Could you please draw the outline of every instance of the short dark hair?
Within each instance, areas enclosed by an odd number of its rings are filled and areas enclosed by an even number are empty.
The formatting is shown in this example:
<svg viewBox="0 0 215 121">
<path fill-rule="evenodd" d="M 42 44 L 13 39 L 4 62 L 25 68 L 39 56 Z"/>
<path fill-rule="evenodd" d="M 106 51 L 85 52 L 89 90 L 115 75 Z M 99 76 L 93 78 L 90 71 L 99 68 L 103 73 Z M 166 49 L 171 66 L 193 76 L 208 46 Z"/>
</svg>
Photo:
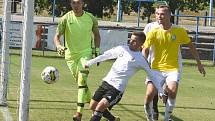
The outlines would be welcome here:
<svg viewBox="0 0 215 121">
<path fill-rule="evenodd" d="M 135 31 L 131 33 L 133 34 L 131 35 L 134 35 L 138 37 L 138 41 L 142 43 L 144 43 L 146 38 L 146 34 L 145 36 L 144 32 L 140 31 Z"/>
</svg>

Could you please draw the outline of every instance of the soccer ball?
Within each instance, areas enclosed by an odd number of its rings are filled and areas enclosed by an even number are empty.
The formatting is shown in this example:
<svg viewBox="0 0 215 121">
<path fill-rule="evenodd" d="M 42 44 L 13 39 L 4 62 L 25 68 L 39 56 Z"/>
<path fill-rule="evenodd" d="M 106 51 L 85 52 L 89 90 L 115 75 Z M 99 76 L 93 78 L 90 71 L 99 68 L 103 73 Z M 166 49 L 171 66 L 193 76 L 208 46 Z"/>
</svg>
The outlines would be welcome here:
<svg viewBox="0 0 215 121">
<path fill-rule="evenodd" d="M 46 83 L 48 84 L 52 84 L 56 82 L 59 78 L 59 73 L 58 69 L 52 66 L 48 66 L 42 71 L 41 76 L 42 80 Z"/>
</svg>

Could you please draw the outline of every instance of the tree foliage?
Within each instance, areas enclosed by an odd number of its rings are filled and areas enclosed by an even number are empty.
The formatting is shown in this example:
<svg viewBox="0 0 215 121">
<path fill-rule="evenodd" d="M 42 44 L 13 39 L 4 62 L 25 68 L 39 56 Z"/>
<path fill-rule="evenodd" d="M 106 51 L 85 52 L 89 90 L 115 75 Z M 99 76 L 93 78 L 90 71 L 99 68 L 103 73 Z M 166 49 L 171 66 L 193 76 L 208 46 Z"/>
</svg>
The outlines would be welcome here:
<svg viewBox="0 0 215 121">
<path fill-rule="evenodd" d="M 117 8 L 117 4 L 118 0 L 84 0 L 85 2 L 85 4 L 84 9 L 92 13 L 96 16 L 101 18 L 104 16 L 110 17 L 114 14 L 114 10 L 118 9 Z M 173 14 L 176 10 L 184 11 L 182 10 L 189 10 L 197 12 L 200 10 L 202 10 L 209 5 L 209 1 L 203 0 L 166 0 L 170 7 Z M 70 10 L 71 10 L 70 4 L 70 0 L 56 0 L 55 11 L 55 15 L 57 16 L 61 16 Z M 46 10 L 50 13 L 48 14 L 52 14 L 53 2 L 53 0 L 35 0 L 35 11 L 39 13 L 44 10 Z M 138 10 L 138 2 L 133 0 L 122 0 L 122 9 L 123 13 L 130 15 L 130 12 L 133 11 L 137 12 Z M 143 16 L 143 18 L 148 17 L 154 12 L 153 3 L 143 2 L 141 4 L 141 10 L 145 10 L 143 11 L 141 11 Z"/>
</svg>

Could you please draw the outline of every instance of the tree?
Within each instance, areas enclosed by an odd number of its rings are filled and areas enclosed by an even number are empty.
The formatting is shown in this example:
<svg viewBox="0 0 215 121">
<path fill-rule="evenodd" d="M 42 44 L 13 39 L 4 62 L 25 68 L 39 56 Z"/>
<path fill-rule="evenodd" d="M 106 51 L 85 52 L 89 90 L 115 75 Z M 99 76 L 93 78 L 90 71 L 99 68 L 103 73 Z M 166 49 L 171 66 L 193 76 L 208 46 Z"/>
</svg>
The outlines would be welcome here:
<svg viewBox="0 0 215 121">
<path fill-rule="evenodd" d="M 85 10 L 90 12 L 94 15 L 100 18 L 103 18 L 103 16 L 112 17 L 110 16 L 114 14 L 114 8 L 116 8 L 118 0 L 84 0 L 86 5 L 85 6 Z M 209 1 L 203 0 L 166 0 L 166 1 L 169 5 L 173 14 L 175 13 L 175 10 L 179 10 L 182 11 L 186 9 L 187 10 L 189 10 L 197 12 L 200 10 L 202 10 L 209 5 Z M 70 10 L 71 10 L 70 4 L 70 0 L 56 0 L 55 11 L 55 15 L 57 16 L 61 16 Z M 39 14 L 42 10 L 46 10 L 49 11 L 50 16 L 52 13 L 52 7 L 53 0 L 35 0 L 35 4 L 36 4 L 35 8 L 37 8 L 36 10 Z M 124 13 L 129 15 L 131 11 L 133 11 L 137 12 L 138 8 L 138 2 L 133 0 L 122 0 L 122 9 Z M 141 4 L 141 8 L 145 7 L 144 8 L 143 18 L 147 17 L 150 18 L 150 16 L 153 12 L 154 14 L 154 8 L 152 3 L 143 2 L 145 3 L 143 4 Z M 150 21 L 150 19 L 147 20 Z M 174 19 L 171 20 L 174 21 Z"/>
<path fill-rule="evenodd" d="M 184 9 L 188 10 L 198 12 L 201 10 L 205 10 L 203 9 L 209 5 L 209 1 L 203 0 L 176 0 L 178 1 L 174 0 L 167 0 L 167 2 L 168 2 L 172 13 L 174 14 L 175 12 L 175 10 L 182 11 L 186 10 Z M 174 24 L 174 17 L 172 17 L 171 20 Z"/>
<path fill-rule="evenodd" d="M 90 12 L 94 15 L 100 18 L 103 18 L 103 16 L 108 17 L 110 18 L 114 11 L 114 7 L 116 6 L 116 0 L 85 0 L 86 5 L 86 9 L 85 10 Z"/>
</svg>

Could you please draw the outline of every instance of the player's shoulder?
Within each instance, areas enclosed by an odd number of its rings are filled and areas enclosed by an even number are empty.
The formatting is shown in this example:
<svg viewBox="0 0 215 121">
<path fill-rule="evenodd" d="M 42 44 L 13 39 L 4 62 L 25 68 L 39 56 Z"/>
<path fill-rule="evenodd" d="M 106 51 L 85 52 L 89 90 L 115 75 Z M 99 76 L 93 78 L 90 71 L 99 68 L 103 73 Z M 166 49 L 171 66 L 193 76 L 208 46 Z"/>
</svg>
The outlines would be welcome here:
<svg viewBox="0 0 215 121">
<path fill-rule="evenodd" d="M 172 27 L 171 28 L 179 30 L 186 30 L 183 26 L 172 24 Z"/>
<path fill-rule="evenodd" d="M 92 19 L 95 19 L 94 15 L 92 13 L 85 11 L 84 10 L 84 14 Z"/>
<path fill-rule="evenodd" d="M 60 19 L 63 20 L 71 18 L 73 16 L 73 12 L 71 11 L 68 12 L 61 17 Z"/>
<path fill-rule="evenodd" d="M 159 24 L 156 22 L 152 22 L 147 24 L 146 23 L 145 29 L 150 29 L 159 27 Z"/>
<path fill-rule="evenodd" d="M 127 45 L 120 45 L 115 48 L 121 49 L 125 49 L 129 46 Z"/>
<path fill-rule="evenodd" d="M 85 11 L 84 12 L 84 13 L 90 16 L 93 16 L 93 14 L 89 12 Z"/>
<path fill-rule="evenodd" d="M 146 27 L 156 26 L 159 25 L 157 22 L 153 22 L 146 24 Z"/>
<path fill-rule="evenodd" d="M 127 46 L 129 45 L 119 45 L 115 47 L 115 50 L 119 52 L 126 51 L 127 51 L 129 47 Z"/>
<path fill-rule="evenodd" d="M 159 32 L 161 30 L 160 27 L 155 27 L 153 28 L 148 32 L 152 34 Z"/>
</svg>

